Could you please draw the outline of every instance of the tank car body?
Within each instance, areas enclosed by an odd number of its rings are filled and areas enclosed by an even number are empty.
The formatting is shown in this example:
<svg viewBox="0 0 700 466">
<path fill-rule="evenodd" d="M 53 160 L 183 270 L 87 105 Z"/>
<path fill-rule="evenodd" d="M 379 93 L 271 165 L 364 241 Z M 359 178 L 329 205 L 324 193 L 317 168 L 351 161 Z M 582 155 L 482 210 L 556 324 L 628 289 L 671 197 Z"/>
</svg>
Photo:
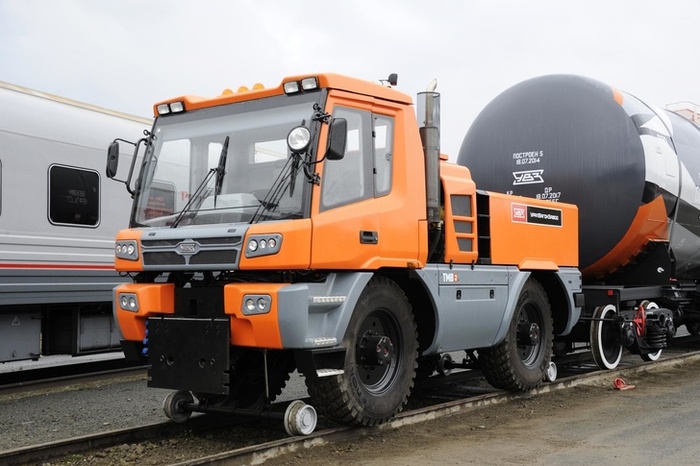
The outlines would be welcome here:
<svg viewBox="0 0 700 466">
<path fill-rule="evenodd" d="M 37 358 L 42 354 L 73 354 L 119 347 L 119 332 L 113 322 L 111 300 L 113 287 L 122 282 L 114 268 L 114 237 L 130 208 L 130 196 L 104 177 L 104 147 L 117 135 L 127 134 L 136 138 L 149 126 L 149 121 L 6 83 L 0 82 L 0 176 L 2 191 L 0 202 L 0 362 Z"/>
<path fill-rule="evenodd" d="M 491 101 L 476 118 L 465 137 L 458 156 L 458 163 L 469 167 L 476 184 L 484 189 L 511 193 L 524 196 L 576 204 L 579 209 L 579 263 L 583 274 L 587 308 L 578 332 L 571 332 L 573 340 L 589 340 L 592 333 L 599 333 L 607 319 L 627 313 L 632 320 L 641 307 L 648 313 L 662 305 L 666 317 L 673 315 L 676 324 L 686 322 L 693 331 L 699 331 L 695 281 L 700 275 L 700 127 L 675 113 L 654 106 L 632 95 L 593 79 L 572 75 L 550 75 L 527 80 L 508 89 Z M 675 331 L 671 322 L 662 322 L 669 334 Z"/>
<path fill-rule="evenodd" d="M 509 191 L 518 195 L 574 203 L 580 208 L 580 266 L 586 280 L 610 283 L 667 283 L 669 277 L 695 279 L 700 276 L 700 128 L 690 121 L 595 80 L 578 76 L 555 75 L 531 79 L 508 89 L 491 102 L 478 116 L 465 138 L 459 154 L 458 163 L 469 166 L 477 183 L 486 189 Z M 664 251 L 648 261 L 660 244 Z M 644 272 L 631 273 L 643 266 Z"/>
</svg>

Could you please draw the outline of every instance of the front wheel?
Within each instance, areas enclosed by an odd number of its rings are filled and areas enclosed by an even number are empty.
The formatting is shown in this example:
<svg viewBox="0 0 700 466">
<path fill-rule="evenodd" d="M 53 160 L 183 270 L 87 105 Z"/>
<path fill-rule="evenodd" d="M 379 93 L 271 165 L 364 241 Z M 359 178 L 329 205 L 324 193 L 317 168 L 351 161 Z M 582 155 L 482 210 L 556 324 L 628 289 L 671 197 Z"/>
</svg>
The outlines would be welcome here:
<svg viewBox="0 0 700 466">
<path fill-rule="evenodd" d="M 493 386 L 501 389 L 526 391 L 535 388 L 541 384 L 545 377 L 552 353 L 553 337 L 553 325 L 550 306 L 546 293 L 540 283 L 533 279 L 529 279 L 521 291 L 516 308 L 504 341 L 493 347 L 481 349 L 479 353 L 480 366 L 487 381 Z"/>
<path fill-rule="evenodd" d="M 417 332 L 410 305 L 404 292 L 393 281 L 376 275 L 368 284 L 359 299 L 349 323 L 343 342 L 346 352 L 343 375 L 307 378 L 306 382 L 313 404 L 324 414 L 344 424 L 376 425 L 396 415 L 407 402 L 414 383 L 417 364 Z"/>
</svg>

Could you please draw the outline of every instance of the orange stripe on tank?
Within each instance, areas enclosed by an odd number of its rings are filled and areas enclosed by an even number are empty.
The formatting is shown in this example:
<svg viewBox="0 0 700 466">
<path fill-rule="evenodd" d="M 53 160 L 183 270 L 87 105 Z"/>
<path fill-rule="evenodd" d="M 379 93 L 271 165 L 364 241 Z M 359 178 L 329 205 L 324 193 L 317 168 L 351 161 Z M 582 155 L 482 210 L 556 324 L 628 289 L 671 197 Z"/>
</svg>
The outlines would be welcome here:
<svg viewBox="0 0 700 466">
<path fill-rule="evenodd" d="M 659 196 L 651 202 L 640 207 L 627 232 L 614 248 L 602 258 L 582 271 L 584 278 L 593 278 L 597 279 L 616 271 L 626 265 L 635 257 L 646 249 L 650 242 L 668 241 L 668 218 L 663 198 Z"/>
<path fill-rule="evenodd" d="M 613 96 L 613 99 L 621 106 L 623 105 L 624 97 L 622 93 L 618 90 L 614 88 L 611 88 Z"/>
</svg>

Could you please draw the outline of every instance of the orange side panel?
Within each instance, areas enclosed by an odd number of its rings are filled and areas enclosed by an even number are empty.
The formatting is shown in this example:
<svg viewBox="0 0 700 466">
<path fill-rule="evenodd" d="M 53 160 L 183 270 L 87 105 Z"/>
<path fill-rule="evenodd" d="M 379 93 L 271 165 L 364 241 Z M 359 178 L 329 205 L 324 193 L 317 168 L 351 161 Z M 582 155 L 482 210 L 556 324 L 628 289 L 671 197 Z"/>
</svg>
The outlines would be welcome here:
<svg viewBox="0 0 700 466">
<path fill-rule="evenodd" d="M 125 229 L 118 232 L 116 239 L 117 241 L 124 240 L 135 240 L 139 249 L 138 261 L 132 261 L 121 259 L 115 257 L 115 269 L 120 272 L 135 272 L 143 270 L 142 255 L 140 245 L 141 231 L 129 229 Z"/>
<path fill-rule="evenodd" d="M 563 203 L 555 203 L 547 201 L 495 193 L 489 193 L 490 205 L 490 230 L 491 260 L 493 264 L 508 265 L 525 265 L 551 270 L 553 263 L 557 266 L 578 266 L 578 210 L 575 205 Z"/>
<path fill-rule="evenodd" d="M 241 251 L 239 266 L 241 270 L 272 269 L 308 269 L 310 264 L 311 256 L 311 219 L 299 219 L 276 222 L 265 222 L 252 225 L 247 232 L 247 236 L 254 234 L 263 234 L 280 233 L 283 237 L 280 250 L 277 254 L 250 258 L 246 258 L 245 250 Z M 246 239 L 244 245 L 248 244 Z"/>
<path fill-rule="evenodd" d="M 262 348 L 278 349 L 282 348 L 282 343 L 278 320 L 278 291 L 287 284 L 243 283 L 224 285 L 224 305 L 225 313 L 231 316 L 230 328 L 231 332 L 231 345 Z M 243 302 L 245 295 L 268 295 L 272 299 L 270 312 L 264 314 L 244 315 L 242 310 Z"/>
<path fill-rule="evenodd" d="M 468 168 L 448 163 L 442 163 L 440 171 L 443 188 L 445 208 L 444 213 L 445 243 L 445 262 L 468 264 L 476 261 L 478 254 L 477 228 L 476 219 L 476 187 Z M 468 203 L 468 210 L 463 204 L 458 207 L 454 206 L 452 201 L 459 197 L 464 204 Z"/>
<path fill-rule="evenodd" d="M 139 312 L 134 312 L 126 311 L 121 309 L 118 302 L 113 303 L 117 310 L 116 314 L 123 337 L 127 340 L 134 341 L 141 341 L 145 336 L 145 320 L 150 316 L 166 314 L 174 314 L 174 292 L 175 288 L 174 284 L 149 284 L 131 283 L 118 286 L 115 293 L 117 301 L 120 293 L 131 293 L 136 295 L 139 303 Z"/>
<path fill-rule="evenodd" d="M 640 207 L 626 234 L 612 250 L 602 258 L 582 271 L 583 276 L 597 278 L 614 271 L 623 266 L 643 250 L 648 243 L 654 241 L 668 241 L 668 218 L 663 198 L 659 196 L 651 202 Z"/>
</svg>

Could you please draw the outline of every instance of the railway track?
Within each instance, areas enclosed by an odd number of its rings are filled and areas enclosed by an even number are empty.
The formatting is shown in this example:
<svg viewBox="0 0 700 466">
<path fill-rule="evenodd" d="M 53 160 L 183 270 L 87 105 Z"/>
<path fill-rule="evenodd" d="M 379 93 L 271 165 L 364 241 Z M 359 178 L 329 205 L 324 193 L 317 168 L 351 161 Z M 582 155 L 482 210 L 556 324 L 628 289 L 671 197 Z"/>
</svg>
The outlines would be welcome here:
<svg viewBox="0 0 700 466">
<path fill-rule="evenodd" d="M 329 424 L 322 418 L 315 433 L 301 437 L 288 437 L 280 422 L 262 418 L 238 418 L 210 415 L 195 416 L 185 424 L 166 422 L 75 438 L 1 452 L 0 463 L 8 465 L 42 463 L 50 461 L 52 465 L 75 464 L 81 459 L 96 459 L 102 464 L 112 464 L 112 457 L 123 458 L 126 452 L 158 459 L 158 462 L 142 464 L 174 464 L 187 465 L 210 464 L 260 464 L 264 461 L 287 453 L 380 434 L 384 431 L 482 407 L 531 397 L 535 395 L 592 383 L 600 379 L 611 380 L 637 372 L 666 368 L 685 363 L 700 360 L 700 351 L 694 351 L 698 342 L 698 337 L 678 338 L 660 360 L 652 363 L 642 363 L 636 355 L 627 355 L 618 369 L 611 371 L 599 371 L 584 354 L 567 361 L 560 361 L 560 379 L 527 393 L 507 393 L 489 388 L 478 371 L 459 371 L 447 377 L 435 376 L 417 383 L 407 409 L 393 420 L 373 428 L 348 427 Z M 268 418 L 280 417 L 288 403 L 274 404 Z"/>
</svg>

